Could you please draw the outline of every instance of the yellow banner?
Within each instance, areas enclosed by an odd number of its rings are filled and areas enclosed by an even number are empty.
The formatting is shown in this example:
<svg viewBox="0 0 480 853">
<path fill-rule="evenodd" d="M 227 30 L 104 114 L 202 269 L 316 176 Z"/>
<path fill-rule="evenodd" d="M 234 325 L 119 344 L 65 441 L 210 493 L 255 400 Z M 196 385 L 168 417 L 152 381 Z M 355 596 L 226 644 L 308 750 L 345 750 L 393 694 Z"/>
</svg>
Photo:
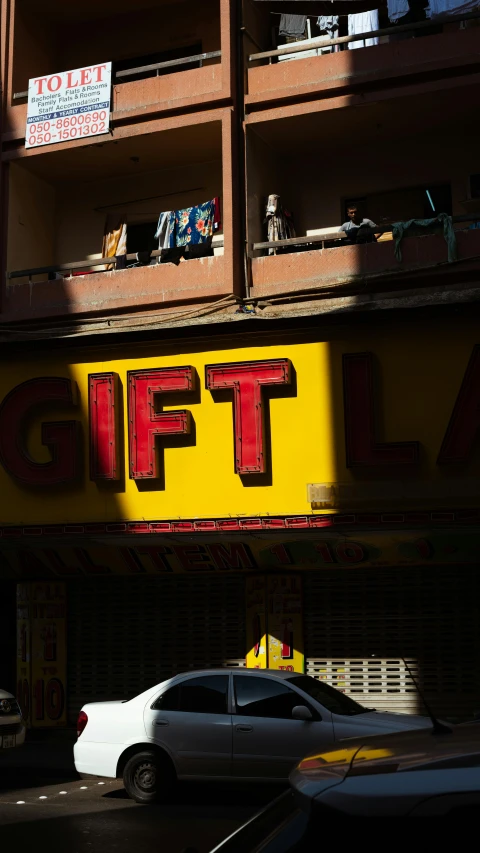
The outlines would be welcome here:
<svg viewBox="0 0 480 853">
<path fill-rule="evenodd" d="M 51 463 L 52 455 L 42 438 L 42 426 L 72 421 L 79 427 L 74 437 L 80 453 L 74 482 L 40 488 L 27 486 L 0 466 L 0 514 L 3 525 L 51 525 L 182 519 L 244 518 L 305 515 L 331 505 L 332 493 L 340 483 L 342 503 L 349 507 L 352 493 L 360 506 L 373 504 L 383 510 L 385 499 L 376 495 L 390 477 L 407 491 L 387 484 L 388 505 L 400 508 L 479 506 L 478 482 L 480 463 L 475 454 L 460 473 L 455 465 L 437 461 L 474 348 L 479 342 L 478 323 L 471 322 L 370 330 L 356 329 L 345 337 L 340 329 L 302 341 L 289 337 L 252 346 L 213 348 L 203 352 L 186 342 L 172 351 L 158 344 L 127 346 L 118 344 L 103 348 L 19 355 L 0 374 L 0 403 L 16 388 L 42 377 L 59 377 L 72 383 L 72 402 L 31 406 L 25 425 L 24 450 L 37 465 Z M 128 372 L 175 368 L 187 364 L 195 377 L 195 388 L 170 395 L 158 394 L 157 406 L 165 412 L 188 411 L 192 427 L 189 434 L 157 439 L 159 479 L 144 481 L 130 479 Z M 261 393 L 265 413 L 264 446 L 266 474 L 236 474 L 233 391 L 220 394 L 206 387 L 205 370 L 209 365 L 290 360 L 296 381 Z M 421 452 L 408 477 L 384 470 L 382 466 L 352 468 L 347 466 L 343 363 L 344 355 L 370 352 L 374 383 L 372 389 L 380 425 L 371 437 L 372 447 L 417 442 Z M 94 444 L 90 437 L 89 376 L 107 371 L 118 375 L 118 428 L 116 432 L 118 481 L 91 480 L 89 474 Z"/>
</svg>

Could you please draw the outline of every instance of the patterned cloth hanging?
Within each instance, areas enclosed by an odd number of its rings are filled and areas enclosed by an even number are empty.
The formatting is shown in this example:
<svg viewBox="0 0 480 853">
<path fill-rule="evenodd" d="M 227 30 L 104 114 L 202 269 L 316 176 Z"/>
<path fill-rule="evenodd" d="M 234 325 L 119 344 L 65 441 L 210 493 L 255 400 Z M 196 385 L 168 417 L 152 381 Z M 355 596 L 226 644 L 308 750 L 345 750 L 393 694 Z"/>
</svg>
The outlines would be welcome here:
<svg viewBox="0 0 480 853">
<path fill-rule="evenodd" d="M 206 242 L 213 236 L 216 213 L 216 208 L 215 201 L 212 200 L 203 204 L 188 208 L 175 211 L 175 216 L 170 219 L 170 245 L 182 246 L 189 245 L 194 245 Z M 175 231 L 174 242 L 172 242 L 172 237 Z"/>
<path fill-rule="evenodd" d="M 266 218 L 263 224 L 267 223 L 267 230 L 268 242 L 274 242 L 296 237 L 292 214 L 287 210 L 283 206 L 279 195 L 275 194 L 269 195 L 266 207 Z M 268 254 L 276 254 L 277 250 L 274 248 L 269 248 Z"/>
</svg>

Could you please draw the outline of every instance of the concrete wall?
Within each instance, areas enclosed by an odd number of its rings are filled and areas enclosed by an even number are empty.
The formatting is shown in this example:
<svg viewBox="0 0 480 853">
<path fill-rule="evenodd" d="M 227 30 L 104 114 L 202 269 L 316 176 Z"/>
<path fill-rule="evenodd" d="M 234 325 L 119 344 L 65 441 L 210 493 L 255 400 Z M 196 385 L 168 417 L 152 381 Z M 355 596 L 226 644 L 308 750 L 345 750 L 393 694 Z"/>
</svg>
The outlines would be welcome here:
<svg viewBox="0 0 480 853">
<path fill-rule="evenodd" d="M 55 259 L 55 213 L 56 195 L 54 187 L 13 162 L 10 166 L 8 235 L 7 252 L 7 269 L 12 270 L 51 265 Z"/>
<path fill-rule="evenodd" d="M 50 74 L 60 70 L 55 67 L 59 60 L 54 28 L 50 26 L 48 21 L 40 15 L 22 15 L 17 3 L 13 32 L 14 46 L 12 69 L 12 93 L 24 91 L 28 88 L 28 79 L 39 74 Z"/>
<path fill-rule="evenodd" d="M 42 74 L 59 72 L 99 62 L 120 60 L 178 48 L 201 41 L 203 53 L 220 49 L 220 25 L 219 0 L 204 0 L 200 5 L 187 0 L 176 0 L 170 4 L 139 11 L 134 1 L 130 12 L 105 18 L 75 24 L 75 38 L 72 38 L 72 24 L 52 21 L 43 23 L 40 15 L 34 19 L 23 14 L 21 5 L 17 0 L 15 23 L 13 73 L 14 91 L 26 90 L 29 77 Z"/>
</svg>

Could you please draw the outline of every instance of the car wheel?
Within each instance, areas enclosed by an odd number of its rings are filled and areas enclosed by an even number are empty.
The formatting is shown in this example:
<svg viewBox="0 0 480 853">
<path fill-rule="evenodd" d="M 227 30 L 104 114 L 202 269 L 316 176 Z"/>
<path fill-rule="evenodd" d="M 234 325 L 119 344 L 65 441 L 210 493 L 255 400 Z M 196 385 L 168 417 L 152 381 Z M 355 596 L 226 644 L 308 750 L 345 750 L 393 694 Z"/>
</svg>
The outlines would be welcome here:
<svg viewBox="0 0 480 853">
<path fill-rule="evenodd" d="M 162 758 L 155 751 L 142 751 L 132 756 L 124 767 L 123 780 L 124 786 L 129 796 L 138 803 L 147 804 L 164 799 L 172 789 L 172 784 L 175 780 L 175 775 L 167 760 Z"/>
</svg>

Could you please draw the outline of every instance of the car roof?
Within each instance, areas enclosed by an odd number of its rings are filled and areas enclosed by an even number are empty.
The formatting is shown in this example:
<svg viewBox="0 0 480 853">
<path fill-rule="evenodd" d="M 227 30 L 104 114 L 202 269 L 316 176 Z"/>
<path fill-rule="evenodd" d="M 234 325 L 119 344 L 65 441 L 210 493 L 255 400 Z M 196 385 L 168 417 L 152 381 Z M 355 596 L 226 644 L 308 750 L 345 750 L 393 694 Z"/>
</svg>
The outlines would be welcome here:
<svg viewBox="0 0 480 853">
<path fill-rule="evenodd" d="M 275 676 L 281 679 L 289 679 L 296 676 L 301 676 L 302 673 L 281 670 L 249 668 L 245 667 L 219 667 L 217 668 L 198 670 L 190 670 L 177 673 L 175 677 L 184 676 L 188 676 L 217 675 L 231 672 L 238 675 L 243 675 L 247 674 L 261 677 L 265 675 Z"/>
</svg>

